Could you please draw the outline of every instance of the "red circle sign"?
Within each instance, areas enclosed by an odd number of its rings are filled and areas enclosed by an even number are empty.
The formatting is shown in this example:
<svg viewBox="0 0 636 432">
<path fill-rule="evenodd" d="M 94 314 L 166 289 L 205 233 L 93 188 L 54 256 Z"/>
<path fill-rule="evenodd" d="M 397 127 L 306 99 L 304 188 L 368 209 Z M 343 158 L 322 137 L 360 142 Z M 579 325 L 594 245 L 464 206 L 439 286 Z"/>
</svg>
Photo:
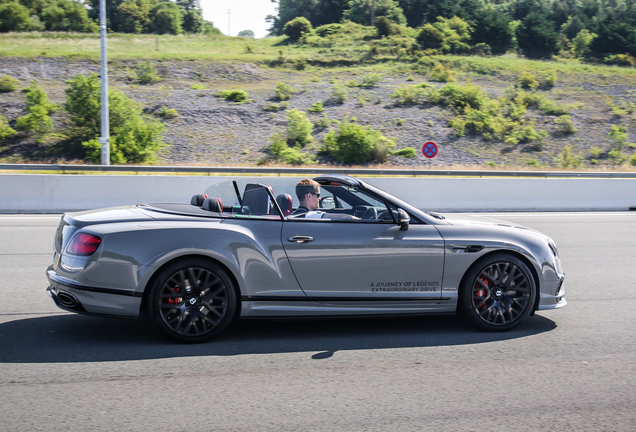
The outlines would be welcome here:
<svg viewBox="0 0 636 432">
<path fill-rule="evenodd" d="M 434 158 L 438 153 L 438 146 L 433 142 L 426 142 L 422 147 L 422 154 L 427 158 Z"/>
</svg>

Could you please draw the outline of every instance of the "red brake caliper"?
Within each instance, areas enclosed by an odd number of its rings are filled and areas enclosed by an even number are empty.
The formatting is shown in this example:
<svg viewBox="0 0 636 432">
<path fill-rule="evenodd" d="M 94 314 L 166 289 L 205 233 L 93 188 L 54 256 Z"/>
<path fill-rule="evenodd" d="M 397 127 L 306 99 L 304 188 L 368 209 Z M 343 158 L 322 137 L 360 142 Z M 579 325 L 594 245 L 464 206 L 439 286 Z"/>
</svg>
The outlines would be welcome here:
<svg viewBox="0 0 636 432">
<path fill-rule="evenodd" d="M 475 297 L 479 300 L 479 304 L 481 301 L 486 295 L 486 290 L 482 288 L 477 288 L 475 291 Z M 481 282 L 488 287 L 490 285 L 489 284 L 488 280 L 484 277 L 480 277 Z M 478 310 L 482 310 L 485 306 L 486 304 L 485 302 L 478 307 Z"/>
<path fill-rule="evenodd" d="M 172 304 L 176 304 L 179 303 L 180 299 L 179 297 L 176 297 L 172 298 L 168 298 L 168 303 Z M 174 287 L 173 290 L 174 291 L 177 293 L 181 292 L 179 287 Z"/>
</svg>

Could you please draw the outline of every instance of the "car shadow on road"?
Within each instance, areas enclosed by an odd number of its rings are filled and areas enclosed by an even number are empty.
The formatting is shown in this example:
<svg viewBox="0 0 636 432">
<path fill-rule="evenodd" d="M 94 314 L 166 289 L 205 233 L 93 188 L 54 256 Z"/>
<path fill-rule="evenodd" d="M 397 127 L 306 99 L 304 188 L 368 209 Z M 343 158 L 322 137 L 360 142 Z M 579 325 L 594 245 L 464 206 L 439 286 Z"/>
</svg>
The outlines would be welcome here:
<svg viewBox="0 0 636 432">
<path fill-rule="evenodd" d="M 124 320 L 66 314 L 15 320 L 0 324 L 0 363 L 53 363 L 98 362 L 157 359 L 161 358 L 305 352 L 315 360 L 330 358 L 336 351 L 477 344 L 529 337 L 556 329 L 556 323 L 539 315 L 528 319 L 515 330 L 503 333 L 489 333 L 476 331 L 469 327 L 457 315 L 326 319 L 320 320 L 241 320 L 221 336 L 207 343 L 190 345 L 175 343 L 163 337 L 150 322 L 143 320 Z"/>
<path fill-rule="evenodd" d="M 59 363 L 119 361 L 198 356 L 227 356 L 247 354 L 306 352 L 315 360 L 330 358 L 336 351 L 478 344 L 533 336 L 556 329 L 556 324 L 551 320 L 538 315 L 528 319 L 513 331 L 498 333 L 479 332 L 469 327 L 456 315 L 358 318 L 311 320 L 240 320 L 221 336 L 209 342 L 201 344 L 179 344 L 163 337 L 150 322 L 143 320 L 124 320 L 66 314 L 16 320 L 0 324 L 0 363 Z"/>
</svg>

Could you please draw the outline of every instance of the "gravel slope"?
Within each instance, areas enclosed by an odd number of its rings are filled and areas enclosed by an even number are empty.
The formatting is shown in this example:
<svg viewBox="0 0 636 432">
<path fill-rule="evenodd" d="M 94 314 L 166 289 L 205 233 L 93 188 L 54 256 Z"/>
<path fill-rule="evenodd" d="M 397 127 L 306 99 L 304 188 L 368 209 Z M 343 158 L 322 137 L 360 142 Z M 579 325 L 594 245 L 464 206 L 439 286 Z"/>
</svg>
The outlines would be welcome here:
<svg viewBox="0 0 636 432">
<path fill-rule="evenodd" d="M 395 107 L 391 95 L 398 86 L 426 82 L 426 77 L 396 74 L 384 74 L 381 82 L 374 88 L 349 88 L 349 97 L 342 105 L 329 101 L 335 82 L 360 81 L 362 77 L 342 70 L 286 71 L 250 64 L 233 64 L 199 61 L 158 61 L 153 63 L 164 81 L 150 85 L 139 85 L 128 79 L 128 69 L 134 69 L 138 61 L 110 62 L 110 87 L 119 89 L 143 104 L 148 112 L 154 113 L 163 106 L 178 110 L 178 118 L 163 121 L 167 124 L 165 142 L 170 145 L 161 153 L 159 162 L 171 165 L 253 166 L 266 155 L 272 133 L 286 129 L 286 111 L 272 113 L 262 109 L 269 103 L 274 103 L 274 91 L 278 82 L 287 82 L 297 91 L 288 102 L 290 107 L 306 111 L 317 101 L 323 101 L 328 118 L 339 120 L 355 117 L 359 123 L 381 130 L 387 137 L 396 138 L 397 148 L 415 147 L 419 155 L 410 159 L 394 156 L 384 165 L 408 168 L 438 168 L 467 166 L 532 167 L 551 168 L 567 143 L 590 165 L 590 149 L 595 146 L 607 152 L 611 143 L 608 133 L 612 123 L 628 126 L 630 142 L 636 142 L 636 116 L 617 117 L 610 111 L 607 100 L 615 104 L 634 100 L 636 84 L 621 77 L 606 76 L 592 77 L 561 76 L 555 88 L 542 92 L 560 104 L 578 103 L 580 108 L 571 112 L 577 132 L 571 135 L 560 134 L 553 117 L 537 112 L 530 113 L 539 127 L 550 133 L 540 152 L 533 143 L 511 147 L 501 143 L 484 141 L 477 137 L 456 137 L 453 130 L 447 126 L 448 113 L 438 106 L 428 105 Z M 98 61 L 60 58 L 21 59 L 0 57 L 0 76 L 9 75 L 20 79 L 24 87 L 34 79 L 58 105 L 64 102 L 65 81 L 79 73 L 99 72 Z M 26 136 L 0 142 L 0 160 L 6 162 L 29 161 L 64 161 L 82 159 L 82 153 L 69 144 L 38 144 Z M 499 95 L 517 79 L 513 75 L 480 75 L 467 73 L 458 75 L 458 82 L 482 86 L 492 97 Z M 12 125 L 17 117 L 25 114 L 24 95 L 20 92 L 0 93 L 0 115 L 7 117 Z M 214 97 L 217 90 L 238 88 L 249 92 L 250 103 L 237 104 Z M 439 156 L 432 160 L 424 159 L 419 150 L 426 141 L 435 141 L 440 147 Z M 315 153 L 327 128 L 314 128 L 316 143 L 309 150 Z M 56 126 L 63 127 L 66 121 L 61 109 L 53 116 Z M 336 166 L 337 162 L 326 156 L 318 155 L 318 164 Z M 323 115 L 310 113 L 313 122 Z M 191 89 L 196 84 L 206 86 L 201 90 Z M 635 150 L 628 147 L 625 152 L 630 156 Z"/>
</svg>

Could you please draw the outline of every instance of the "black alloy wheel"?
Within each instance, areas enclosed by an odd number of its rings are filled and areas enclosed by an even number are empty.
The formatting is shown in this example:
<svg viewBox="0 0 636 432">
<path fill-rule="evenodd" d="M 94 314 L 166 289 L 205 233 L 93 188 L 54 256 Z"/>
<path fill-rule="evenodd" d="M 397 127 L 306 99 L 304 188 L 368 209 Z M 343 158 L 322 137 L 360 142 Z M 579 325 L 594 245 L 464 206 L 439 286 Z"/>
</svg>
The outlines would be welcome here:
<svg viewBox="0 0 636 432">
<path fill-rule="evenodd" d="M 232 281 L 221 268 L 203 259 L 190 259 L 192 260 L 178 262 L 166 268 L 157 279 L 153 285 L 149 300 L 149 308 L 150 314 L 154 321 L 168 336 L 181 342 L 201 342 L 216 336 L 228 327 L 234 317 L 237 305 L 237 297 Z"/>
<path fill-rule="evenodd" d="M 468 272 L 461 287 L 459 305 L 462 316 L 479 329 L 491 331 L 504 331 L 512 329 L 523 321 L 531 312 L 535 302 L 537 290 L 535 281 L 529 268 L 524 262 L 512 255 L 503 253 L 498 253 L 487 257 L 473 266 Z"/>
</svg>

